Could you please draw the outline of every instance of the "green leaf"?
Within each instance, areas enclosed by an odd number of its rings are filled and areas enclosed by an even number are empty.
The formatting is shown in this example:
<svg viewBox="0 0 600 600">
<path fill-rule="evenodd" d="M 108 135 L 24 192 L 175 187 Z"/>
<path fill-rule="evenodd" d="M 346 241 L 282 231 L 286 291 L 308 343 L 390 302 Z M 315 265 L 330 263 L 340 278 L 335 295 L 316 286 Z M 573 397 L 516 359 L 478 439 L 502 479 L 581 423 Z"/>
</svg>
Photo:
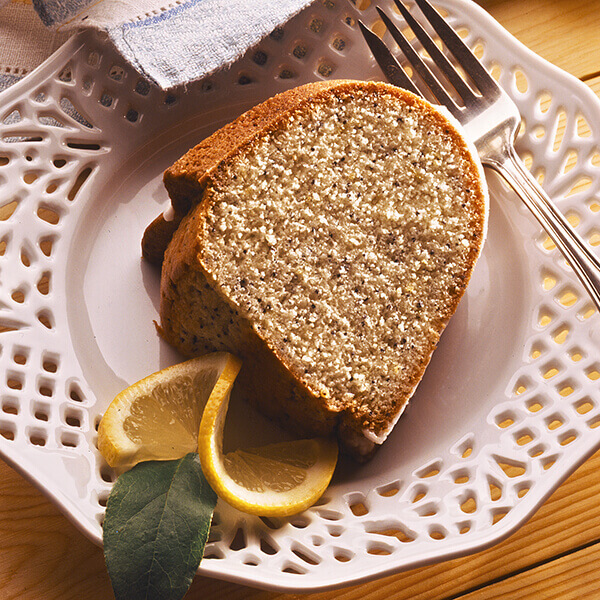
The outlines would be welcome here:
<svg viewBox="0 0 600 600">
<path fill-rule="evenodd" d="M 204 478 L 197 453 L 191 453 L 178 460 L 140 463 L 117 479 L 107 503 L 103 531 L 105 561 L 117 600 L 177 600 L 183 597 L 190 586 L 203 554 L 217 497 Z"/>
</svg>

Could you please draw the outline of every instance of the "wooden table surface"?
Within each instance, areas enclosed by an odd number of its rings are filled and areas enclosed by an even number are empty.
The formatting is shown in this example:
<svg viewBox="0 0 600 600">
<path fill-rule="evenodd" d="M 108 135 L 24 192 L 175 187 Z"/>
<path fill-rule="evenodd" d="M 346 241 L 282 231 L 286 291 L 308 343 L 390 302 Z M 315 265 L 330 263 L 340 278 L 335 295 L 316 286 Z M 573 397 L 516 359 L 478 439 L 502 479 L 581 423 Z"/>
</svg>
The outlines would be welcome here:
<svg viewBox="0 0 600 600">
<path fill-rule="evenodd" d="M 306 600 L 454 599 L 469 600 L 514 599 L 600 599 L 600 537 L 600 453 L 596 453 L 555 492 L 530 521 L 504 542 L 477 554 L 341 590 L 303 595 Z M 113 597 L 101 550 L 83 537 L 39 491 L 27 483 L 7 465 L 0 461 L 0 600 L 66 600 L 70 599 L 105 600 Z M 596 0 L 479 0 L 479 4 L 528 47 L 543 57 L 584 81 L 600 96 L 600 3 Z M 287 600 L 301 596 L 257 590 L 197 576 L 186 599 L 220 599 Z"/>
</svg>

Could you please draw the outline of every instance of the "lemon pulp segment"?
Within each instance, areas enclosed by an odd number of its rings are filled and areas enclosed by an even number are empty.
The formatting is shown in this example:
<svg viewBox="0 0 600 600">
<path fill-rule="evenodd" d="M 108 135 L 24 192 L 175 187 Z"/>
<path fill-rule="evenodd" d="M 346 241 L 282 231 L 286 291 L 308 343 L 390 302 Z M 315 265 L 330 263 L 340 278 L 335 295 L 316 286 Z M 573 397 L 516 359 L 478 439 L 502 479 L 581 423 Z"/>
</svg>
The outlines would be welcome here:
<svg viewBox="0 0 600 600">
<path fill-rule="evenodd" d="M 301 512 L 316 502 L 328 486 L 336 466 L 338 453 L 337 443 L 330 439 L 318 438 L 277 443 L 251 449 L 238 450 L 223 454 L 223 432 L 230 394 L 218 394 L 210 397 L 206 405 L 200 426 L 198 445 L 203 472 L 217 494 L 234 507 L 248 513 L 264 516 L 287 516 Z"/>
<path fill-rule="evenodd" d="M 147 377 L 132 385 L 116 396 L 102 418 L 98 433 L 98 446 L 101 453 L 111 466 L 129 467 L 143 460 L 166 460 L 180 458 L 187 453 L 197 449 L 197 434 L 205 404 L 222 379 L 227 387 L 231 387 L 241 365 L 238 359 L 227 353 L 213 353 L 169 367 Z"/>
</svg>

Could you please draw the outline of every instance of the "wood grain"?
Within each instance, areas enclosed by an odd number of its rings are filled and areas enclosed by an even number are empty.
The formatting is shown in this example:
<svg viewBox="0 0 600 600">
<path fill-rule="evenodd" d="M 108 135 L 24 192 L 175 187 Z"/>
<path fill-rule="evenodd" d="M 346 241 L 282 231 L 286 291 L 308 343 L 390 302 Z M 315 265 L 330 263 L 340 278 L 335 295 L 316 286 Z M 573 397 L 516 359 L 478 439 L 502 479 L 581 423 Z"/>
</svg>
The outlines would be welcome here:
<svg viewBox="0 0 600 600">
<path fill-rule="evenodd" d="M 587 79 L 600 73 L 600 6 L 597 0 L 529 0 L 525 1 L 491 0 L 478 0 L 478 3 L 500 22 L 505 28 L 528 47 L 547 60 L 581 79 Z"/>
<path fill-rule="evenodd" d="M 600 572 L 597 567 L 600 556 L 600 544 L 597 543 L 591 546 L 531 569 L 462 597 L 462 600 L 505 600 L 509 598 L 519 598 L 519 600 L 538 600 L 542 598 L 546 600 L 570 600 L 593 599 L 598 598 L 600 587 Z"/>
<path fill-rule="evenodd" d="M 30 599 L 63 600 L 72 598 L 111 599 L 112 593 L 101 550 L 83 537 L 41 493 L 27 483 L 7 465 L 0 462 L 0 597 L 4 600 Z"/>
</svg>

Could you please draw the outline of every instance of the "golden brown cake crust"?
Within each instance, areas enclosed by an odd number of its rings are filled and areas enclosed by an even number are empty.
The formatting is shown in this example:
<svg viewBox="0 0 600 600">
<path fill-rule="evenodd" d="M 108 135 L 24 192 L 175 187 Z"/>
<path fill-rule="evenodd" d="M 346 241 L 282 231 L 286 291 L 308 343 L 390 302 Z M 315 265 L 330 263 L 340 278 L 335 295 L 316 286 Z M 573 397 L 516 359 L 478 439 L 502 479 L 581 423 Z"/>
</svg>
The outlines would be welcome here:
<svg viewBox="0 0 600 600">
<path fill-rule="evenodd" d="M 429 118 L 436 119 L 470 169 L 463 174 L 465 185 L 475 190 L 473 205 L 465 208 L 471 212 L 469 227 L 473 235 L 469 250 L 468 267 L 458 283 L 456 292 L 432 325 L 437 334 L 430 352 L 415 365 L 409 380 L 402 382 L 402 396 L 392 403 L 393 411 L 371 414 L 368 419 L 358 406 L 347 407 L 337 399 L 314 393 L 281 353 L 242 316 L 242 326 L 252 340 L 250 347 L 240 349 L 243 357 L 249 364 L 246 373 L 248 386 L 256 385 L 258 372 L 263 386 L 262 394 L 257 392 L 255 400 L 263 410 L 282 420 L 293 421 L 308 433 L 324 434 L 335 429 L 341 437 L 341 443 L 353 455 L 366 456 L 374 444 L 363 437 L 363 429 L 368 428 L 376 437 L 386 433 L 398 412 L 398 406 L 404 404 L 421 379 L 440 335 L 455 310 L 464 292 L 484 240 L 487 202 L 479 168 L 473 161 L 468 147 L 461 135 L 441 114 L 432 111 L 430 105 L 406 91 L 378 82 L 333 81 L 326 84 L 309 84 L 282 94 L 257 107 L 191 150 L 165 173 L 165 182 L 171 194 L 183 200 L 172 202 L 181 210 L 200 202 L 183 220 L 166 252 L 161 281 L 161 322 L 166 340 L 188 355 L 198 351 L 182 333 L 189 325 L 189 315 L 183 314 L 178 286 L 192 271 L 197 271 L 218 291 L 219 285 L 206 263 L 204 255 L 203 224 L 211 208 L 215 191 L 227 184 L 222 180 L 228 165 L 246 152 L 256 141 L 283 126 L 292 115 L 300 115 L 306 106 L 326 102 L 332 93 L 342 97 L 349 97 L 358 92 L 373 92 L 395 96 Z M 267 397 L 271 395 L 284 399 L 274 407 Z M 223 296 L 223 300 L 233 312 L 237 309 Z"/>
<path fill-rule="evenodd" d="M 156 265 L 162 264 L 165 250 L 182 219 L 200 199 L 209 177 L 224 159 L 235 154 L 240 146 L 250 140 L 282 114 L 290 111 L 319 91 L 334 87 L 336 82 L 315 82 L 280 93 L 245 112 L 236 119 L 218 130 L 191 149 L 168 169 L 164 173 L 163 181 L 171 199 L 173 210 L 173 220 L 166 221 L 161 213 L 146 229 L 142 242 L 142 253 L 145 259 Z"/>
</svg>

